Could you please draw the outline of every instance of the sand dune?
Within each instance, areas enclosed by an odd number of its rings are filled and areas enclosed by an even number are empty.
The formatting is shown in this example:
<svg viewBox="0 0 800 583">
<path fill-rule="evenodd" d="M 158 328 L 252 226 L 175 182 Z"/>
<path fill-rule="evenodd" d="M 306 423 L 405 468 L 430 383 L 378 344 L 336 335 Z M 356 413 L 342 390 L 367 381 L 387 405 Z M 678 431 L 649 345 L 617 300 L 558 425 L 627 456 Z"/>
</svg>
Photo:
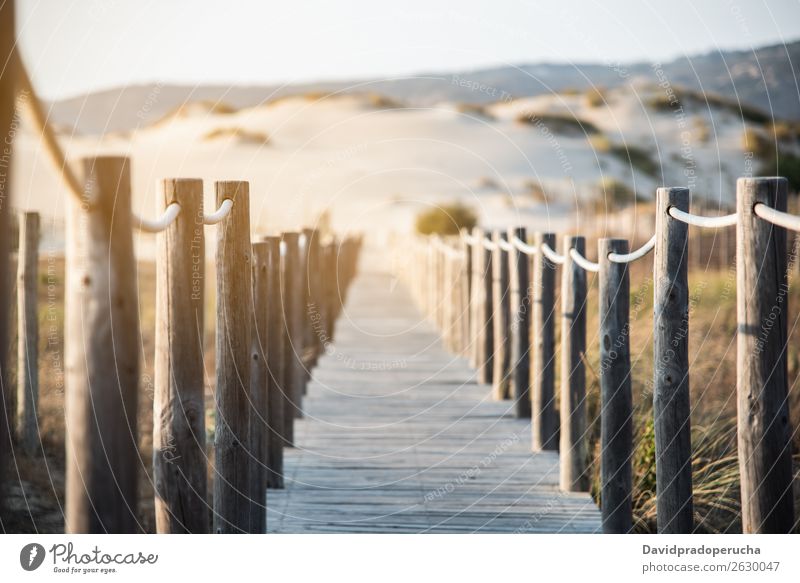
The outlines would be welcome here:
<svg viewBox="0 0 800 583">
<path fill-rule="evenodd" d="M 234 112 L 190 105 L 154 124 L 131 133 L 108 134 L 101 137 L 61 136 L 70 158 L 99 153 L 117 153 L 132 156 L 135 210 L 146 216 L 157 215 L 156 182 L 163 177 L 199 177 L 206 180 L 206 204 L 212 204 L 214 179 L 243 179 L 251 182 L 253 224 L 255 232 L 268 232 L 311 223 L 329 207 L 336 229 L 384 233 L 391 229 L 409 229 L 420 208 L 459 199 L 475 207 L 485 225 L 525 224 L 540 229 L 564 230 L 572 224 L 577 212 L 603 199 L 602 181 L 624 183 L 645 199 L 652 197 L 657 185 L 690 185 L 697 196 L 732 202 L 735 177 L 752 172 L 753 160 L 743 151 L 744 122 L 730 109 L 685 102 L 682 109 L 652 106 L 664 93 L 658 86 L 632 86 L 608 91 L 602 98 L 592 94 L 554 94 L 472 107 L 447 102 L 431 107 L 399 107 L 370 95 L 294 97 Z M 18 206 L 40 209 L 56 228 L 62 216 L 65 192 L 41 151 L 36 137 L 23 131 L 15 160 L 14 182 Z M 626 143 L 636 155 L 632 164 L 627 158 Z"/>
</svg>

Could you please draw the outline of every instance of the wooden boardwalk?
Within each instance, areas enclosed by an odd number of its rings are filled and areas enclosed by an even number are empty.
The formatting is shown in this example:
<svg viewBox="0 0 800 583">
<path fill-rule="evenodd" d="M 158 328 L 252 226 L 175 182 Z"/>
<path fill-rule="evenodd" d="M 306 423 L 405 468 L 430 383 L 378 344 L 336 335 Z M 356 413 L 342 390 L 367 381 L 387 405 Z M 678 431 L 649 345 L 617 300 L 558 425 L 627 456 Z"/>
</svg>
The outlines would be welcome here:
<svg viewBox="0 0 800 583">
<path fill-rule="evenodd" d="M 386 274 L 362 273 L 354 280 L 344 312 L 337 323 L 335 344 L 315 369 L 303 405 L 305 417 L 296 422 L 296 447 L 285 450 L 286 490 L 268 490 L 267 532 L 298 533 L 390 533 L 551 532 L 588 533 L 600 531 L 600 513 L 588 494 L 561 493 L 558 489 L 558 453 L 550 452 L 530 453 L 530 422 L 512 417 L 510 402 L 492 402 L 489 386 L 476 384 L 474 373 L 464 360 L 445 351 L 432 325 L 423 319 L 406 290 Z"/>
</svg>

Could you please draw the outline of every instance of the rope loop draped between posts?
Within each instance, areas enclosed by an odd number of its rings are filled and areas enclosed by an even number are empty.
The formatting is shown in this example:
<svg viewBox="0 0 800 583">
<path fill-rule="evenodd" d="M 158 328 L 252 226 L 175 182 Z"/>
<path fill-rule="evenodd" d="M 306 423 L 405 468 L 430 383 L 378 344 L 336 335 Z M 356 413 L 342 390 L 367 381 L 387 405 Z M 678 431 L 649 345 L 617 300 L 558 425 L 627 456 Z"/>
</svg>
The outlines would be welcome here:
<svg viewBox="0 0 800 583">
<path fill-rule="evenodd" d="M 180 213 L 181 207 L 179 203 L 174 202 L 169 204 L 160 217 L 151 220 L 140 217 L 136 214 L 132 214 L 132 223 L 134 227 L 141 231 L 148 233 L 157 233 L 162 232 L 168 228 L 176 219 Z M 226 218 L 229 214 L 233 206 L 233 199 L 225 199 L 214 213 L 208 215 L 204 215 L 203 222 L 206 225 L 212 225 L 217 224 Z"/>
<path fill-rule="evenodd" d="M 523 241 L 517 237 L 513 237 L 512 242 L 513 246 L 517 248 L 521 253 L 528 255 L 534 255 L 538 253 L 538 247 L 534 245 L 530 245 Z"/>
<path fill-rule="evenodd" d="M 626 254 L 610 253 L 608 256 L 609 261 L 616 263 L 629 263 L 639 259 L 645 256 L 654 249 L 657 236 L 653 235 L 650 240 L 637 250 Z"/>
<path fill-rule="evenodd" d="M 553 263 L 558 264 L 564 264 L 566 261 L 566 256 L 560 254 L 551 248 L 548 244 L 543 242 L 540 247 L 541 247 L 541 251 L 544 256 Z"/>
<path fill-rule="evenodd" d="M 800 231 L 800 217 L 774 209 L 763 203 L 756 203 L 753 208 L 753 212 L 760 218 L 774 225 L 795 231 Z"/>
<path fill-rule="evenodd" d="M 132 222 L 134 227 L 141 231 L 149 233 L 157 233 L 166 230 L 174 221 L 180 213 L 181 207 L 177 202 L 172 202 L 165 210 L 159 218 L 152 220 L 145 219 L 140 217 L 135 214 L 132 215 Z"/>
<path fill-rule="evenodd" d="M 570 256 L 575 263 L 580 267 L 586 271 L 591 272 L 599 272 L 599 263 L 592 262 L 587 259 L 582 255 L 574 247 L 569 250 Z"/>
<path fill-rule="evenodd" d="M 667 212 L 672 218 L 693 226 L 708 228 L 720 228 L 737 225 L 737 213 L 713 217 L 697 215 L 685 212 L 675 207 L 669 207 Z"/>
<path fill-rule="evenodd" d="M 205 225 L 213 225 L 218 223 L 228 216 L 233 206 L 233 199 L 224 199 L 218 209 L 213 214 L 204 215 L 203 221 Z"/>
<path fill-rule="evenodd" d="M 482 243 L 485 249 L 491 251 L 497 250 L 499 248 L 497 244 L 492 241 L 491 239 L 484 237 L 482 241 Z"/>
<path fill-rule="evenodd" d="M 497 243 L 496 244 L 501 250 L 506 251 L 513 251 L 514 249 L 514 245 L 508 241 L 503 239 L 498 239 Z"/>
</svg>

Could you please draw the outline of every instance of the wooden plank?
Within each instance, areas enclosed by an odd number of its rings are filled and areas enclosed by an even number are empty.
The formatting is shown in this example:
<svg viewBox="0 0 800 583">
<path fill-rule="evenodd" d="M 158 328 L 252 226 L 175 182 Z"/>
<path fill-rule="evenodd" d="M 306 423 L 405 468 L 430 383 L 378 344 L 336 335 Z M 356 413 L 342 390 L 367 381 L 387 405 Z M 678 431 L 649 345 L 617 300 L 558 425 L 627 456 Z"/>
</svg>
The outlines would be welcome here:
<svg viewBox="0 0 800 583">
<path fill-rule="evenodd" d="M 410 306 L 410 298 L 403 286 L 390 286 L 388 274 L 363 273 L 355 278 L 346 309 L 347 318 L 338 321 L 336 353 L 345 352 L 350 360 L 343 362 L 334 353 L 321 357 L 304 401 L 305 417 L 296 421 L 296 448 L 285 450 L 285 490 L 270 490 L 267 506 L 268 532 L 394 532 L 398 533 L 447 532 L 598 532 L 601 527 L 599 511 L 587 493 L 568 493 L 559 491 L 559 455 L 553 451 L 531 452 L 529 421 L 512 417 L 513 403 L 492 400 L 488 386 L 477 383 L 466 359 L 447 354 L 432 323 L 420 323 L 421 315 Z M 386 368 L 359 368 L 362 358 Z M 396 307 L 390 315 L 384 315 L 385 305 Z M 392 367 L 399 362 L 406 366 L 398 370 Z"/>
</svg>

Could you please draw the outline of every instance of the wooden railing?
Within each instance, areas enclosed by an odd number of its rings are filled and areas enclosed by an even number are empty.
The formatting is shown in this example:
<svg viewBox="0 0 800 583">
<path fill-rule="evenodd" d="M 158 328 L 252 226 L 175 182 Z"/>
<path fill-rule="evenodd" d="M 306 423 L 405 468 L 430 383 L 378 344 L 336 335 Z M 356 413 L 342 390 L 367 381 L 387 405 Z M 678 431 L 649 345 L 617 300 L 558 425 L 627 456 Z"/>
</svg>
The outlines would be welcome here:
<svg viewBox="0 0 800 583">
<path fill-rule="evenodd" d="M 478 227 L 458 237 L 416 237 L 400 246 L 394 263 L 426 314 L 441 330 L 447 348 L 465 356 L 476 369 L 479 382 L 491 384 L 495 399 L 512 399 L 517 417 L 531 417 L 533 450 L 560 450 L 560 487 L 567 491 L 588 489 L 586 387 L 585 379 L 587 271 L 598 273 L 601 458 L 600 496 L 604 532 L 620 533 L 632 531 L 632 488 L 633 422 L 629 328 L 629 264 L 654 251 L 654 350 L 653 407 L 656 455 L 658 531 L 672 534 L 693 531 L 688 334 L 689 310 L 687 264 L 691 254 L 687 225 L 709 228 L 736 227 L 738 332 L 737 345 L 738 440 L 743 532 L 788 533 L 794 525 L 791 425 L 789 417 L 787 362 L 788 287 L 786 229 L 800 230 L 800 218 L 786 213 L 787 181 L 782 178 L 742 178 L 737 183 L 737 213 L 719 218 L 689 215 L 689 190 L 684 188 L 658 188 L 654 237 L 632 254 L 625 239 L 599 239 L 597 263 L 586 260 L 583 237 L 565 237 L 559 254 L 554 233 L 535 233 L 531 243 L 521 227 L 491 233 Z M 561 269 L 560 416 L 556 410 L 555 291 L 556 270 Z"/>
<path fill-rule="evenodd" d="M 334 325 L 353 275 L 361 243 L 359 238 L 337 239 L 311 228 L 251 241 L 248 182 L 228 181 L 215 183 L 218 211 L 206 215 L 203 206 L 203 182 L 196 179 L 165 179 L 159 189 L 165 215 L 155 220 L 138 219 L 131 211 L 130 163 L 126 158 L 108 157 L 82 160 L 86 186 L 80 200 L 69 196 L 67 216 L 65 322 L 66 491 L 65 530 L 70 533 L 139 532 L 137 519 L 140 460 L 137 405 L 140 388 L 140 314 L 133 240 L 134 228 L 157 235 L 153 429 L 153 475 L 157 532 L 266 532 L 265 489 L 283 487 L 283 448 L 292 446 L 294 419 L 301 414 L 302 400 L 310 369 L 332 340 Z M 19 278 L 19 330 L 18 443 L 27 450 L 38 445 L 38 330 L 36 324 L 39 215 L 31 212 L 20 215 Z M 203 346 L 206 302 L 205 231 L 216 223 L 216 351 L 213 461 L 206 447 L 205 358 Z M 213 504 L 209 505 L 208 472 L 213 473 Z"/>
</svg>

